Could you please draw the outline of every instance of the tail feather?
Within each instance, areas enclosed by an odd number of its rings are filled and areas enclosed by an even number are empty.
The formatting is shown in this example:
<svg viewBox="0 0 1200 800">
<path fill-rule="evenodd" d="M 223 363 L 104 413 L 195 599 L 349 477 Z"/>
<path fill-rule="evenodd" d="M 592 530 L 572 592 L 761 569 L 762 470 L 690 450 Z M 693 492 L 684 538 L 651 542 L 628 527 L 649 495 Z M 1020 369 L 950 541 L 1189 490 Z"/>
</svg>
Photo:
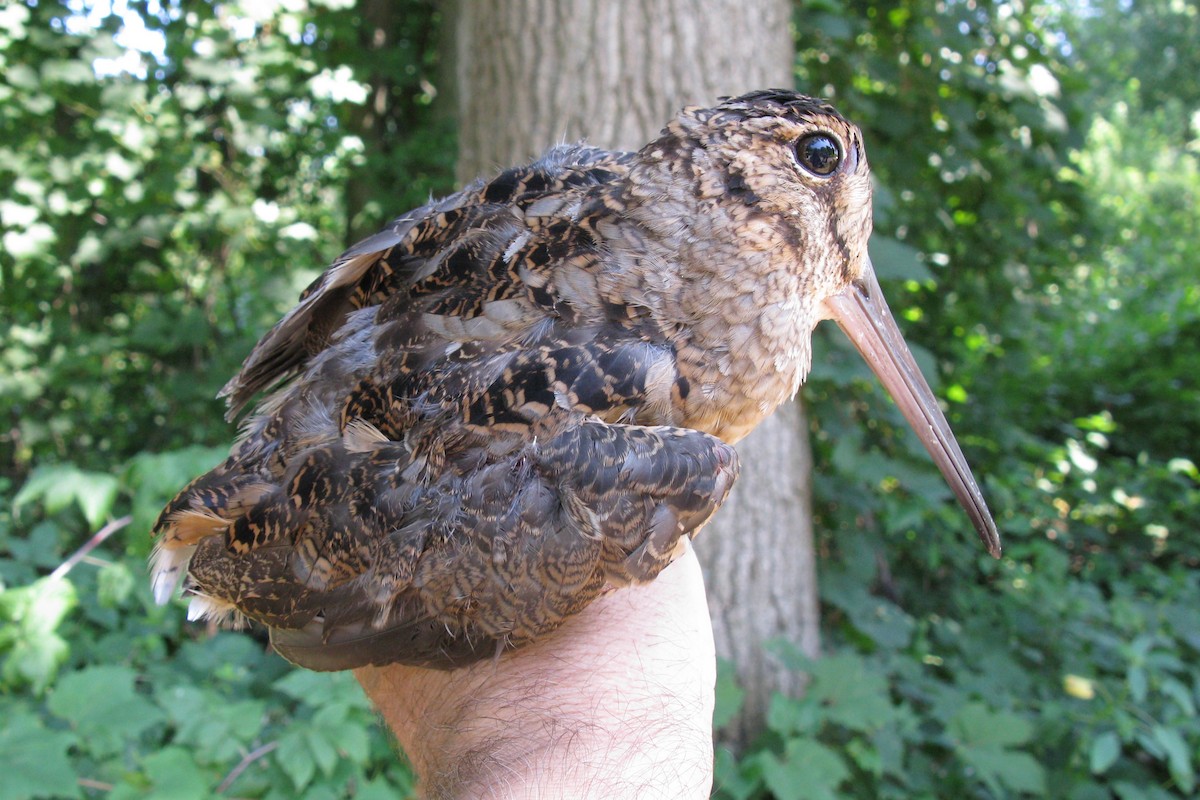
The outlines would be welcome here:
<svg viewBox="0 0 1200 800">
<path fill-rule="evenodd" d="M 157 605 L 164 605 L 170 600 L 181 580 L 186 575 L 192 556 L 196 549 L 195 545 L 175 547 L 168 547 L 160 540 L 153 549 L 150 559 L 151 583 L 153 596 Z"/>
<path fill-rule="evenodd" d="M 201 594 L 194 594 L 190 597 L 187 619 L 191 621 L 208 620 L 230 628 L 239 629 L 245 626 L 246 618 L 232 603 Z"/>
</svg>

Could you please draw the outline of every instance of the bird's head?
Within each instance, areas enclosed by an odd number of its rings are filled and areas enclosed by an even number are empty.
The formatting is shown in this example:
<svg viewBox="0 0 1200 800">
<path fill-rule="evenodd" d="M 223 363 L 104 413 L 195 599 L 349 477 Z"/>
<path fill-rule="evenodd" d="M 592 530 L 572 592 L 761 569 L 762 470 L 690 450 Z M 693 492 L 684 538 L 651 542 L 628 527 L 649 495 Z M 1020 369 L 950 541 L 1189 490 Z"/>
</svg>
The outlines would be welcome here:
<svg viewBox="0 0 1200 800">
<path fill-rule="evenodd" d="M 1000 551 L 999 534 L 963 455 L 933 393 L 922 376 L 886 304 L 868 256 L 867 243 L 872 230 L 870 173 L 861 131 L 825 102 L 785 90 L 763 90 L 724 100 L 712 108 L 685 108 L 657 141 L 641 151 L 642 162 L 669 171 L 671 185 L 685 187 L 686 196 L 646 198 L 690 208 L 690 220 L 681 220 L 676 240 L 685 251 L 689 240 L 700 242 L 700 249 L 724 246 L 734 261 L 718 280 L 739 292 L 752 281 L 767 285 L 767 301 L 758 308 L 764 319 L 776 320 L 777 309 L 789 308 L 807 347 L 812 328 L 822 319 L 833 319 L 844 330 L 901 409 L 969 515 L 986 547 L 996 557 Z M 718 296 L 724 289 L 710 278 L 703 291 Z M 705 256 L 692 256 L 693 269 Z M 750 274 L 736 274 L 739 264 Z"/>
<path fill-rule="evenodd" d="M 778 240 L 775 247 L 795 259 L 792 270 L 803 278 L 806 293 L 816 299 L 839 292 L 860 276 L 866 267 L 867 241 L 872 231 L 871 180 L 861 132 L 827 103 L 793 92 L 765 90 L 729 99 L 710 109 L 688 109 L 678 118 L 685 140 L 699 144 L 703 155 L 696 153 L 700 196 L 738 205 L 744 220 L 770 230 Z"/>
<path fill-rule="evenodd" d="M 810 325 L 818 322 L 821 299 L 842 291 L 867 269 L 867 241 L 872 231 L 870 174 L 860 130 L 823 101 L 785 90 L 766 90 L 726 99 L 714 108 L 686 107 L 666 128 L 661 137 L 639 153 L 644 172 L 631 177 L 642 191 L 663 193 L 661 197 L 649 196 L 651 212 L 690 228 L 687 234 L 709 251 L 722 244 L 736 248 L 741 263 L 753 260 L 769 265 L 769 270 L 795 279 L 789 289 L 811 309 Z"/>
</svg>

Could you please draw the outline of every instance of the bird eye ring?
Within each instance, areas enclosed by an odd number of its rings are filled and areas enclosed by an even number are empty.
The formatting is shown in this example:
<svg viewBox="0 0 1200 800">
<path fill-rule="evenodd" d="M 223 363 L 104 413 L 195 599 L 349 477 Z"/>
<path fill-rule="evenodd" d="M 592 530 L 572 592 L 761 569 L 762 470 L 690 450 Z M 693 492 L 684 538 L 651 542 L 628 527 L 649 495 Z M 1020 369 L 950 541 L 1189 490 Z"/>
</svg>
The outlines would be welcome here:
<svg viewBox="0 0 1200 800">
<path fill-rule="evenodd" d="M 825 133 L 814 133 L 801 138 L 796 144 L 794 148 L 797 161 L 805 170 L 818 177 L 827 177 L 833 174 L 838 168 L 842 160 L 842 154 L 838 142 L 832 135 Z"/>
</svg>

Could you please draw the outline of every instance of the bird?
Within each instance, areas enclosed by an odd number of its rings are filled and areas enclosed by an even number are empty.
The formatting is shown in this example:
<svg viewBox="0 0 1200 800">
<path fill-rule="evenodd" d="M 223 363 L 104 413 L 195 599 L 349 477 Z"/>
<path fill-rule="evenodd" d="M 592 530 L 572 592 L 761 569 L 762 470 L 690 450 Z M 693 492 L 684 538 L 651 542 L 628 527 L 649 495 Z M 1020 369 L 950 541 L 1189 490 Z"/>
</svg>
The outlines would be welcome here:
<svg viewBox="0 0 1200 800">
<path fill-rule="evenodd" d="M 1001 551 L 995 523 L 951 431 L 886 305 L 866 249 L 872 231 L 871 178 L 861 131 L 826 102 L 790 90 L 768 89 L 682 109 L 654 140 L 635 152 L 613 152 L 581 144 L 557 145 L 540 157 L 402 215 L 337 258 L 257 345 L 222 391 L 231 421 L 261 395 L 226 460 L 182 489 L 157 518 L 151 568 L 154 598 L 166 604 L 179 587 L 190 598 L 188 618 L 266 625 L 275 651 L 303 668 L 337 670 L 395 663 L 454 670 L 546 636 L 606 590 L 653 580 L 721 506 L 740 472 L 735 443 L 797 392 L 810 368 L 812 331 L 821 319 L 835 319 L 870 364 L 932 455 L 993 556 Z"/>
</svg>

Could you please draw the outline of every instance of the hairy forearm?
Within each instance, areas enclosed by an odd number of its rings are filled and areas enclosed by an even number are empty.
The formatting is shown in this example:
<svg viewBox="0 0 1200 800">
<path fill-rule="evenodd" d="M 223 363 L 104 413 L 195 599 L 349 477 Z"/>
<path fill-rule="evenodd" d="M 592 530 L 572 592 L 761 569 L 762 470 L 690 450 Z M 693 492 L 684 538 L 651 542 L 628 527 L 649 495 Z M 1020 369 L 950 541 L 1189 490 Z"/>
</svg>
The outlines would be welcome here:
<svg viewBox="0 0 1200 800">
<path fill-rule="evenodd" d="M 715 672 L 712 637 L 699 566 L 691 549 L 651 584 L 607 593 L 553 635 L 495 660 L 448 672 L 394 666 L 356 670 L 356 674 L 416 768 L 426 798 L 471 798 L 707 798 L 712 776 L 711 721 Z"/>
</svg>

